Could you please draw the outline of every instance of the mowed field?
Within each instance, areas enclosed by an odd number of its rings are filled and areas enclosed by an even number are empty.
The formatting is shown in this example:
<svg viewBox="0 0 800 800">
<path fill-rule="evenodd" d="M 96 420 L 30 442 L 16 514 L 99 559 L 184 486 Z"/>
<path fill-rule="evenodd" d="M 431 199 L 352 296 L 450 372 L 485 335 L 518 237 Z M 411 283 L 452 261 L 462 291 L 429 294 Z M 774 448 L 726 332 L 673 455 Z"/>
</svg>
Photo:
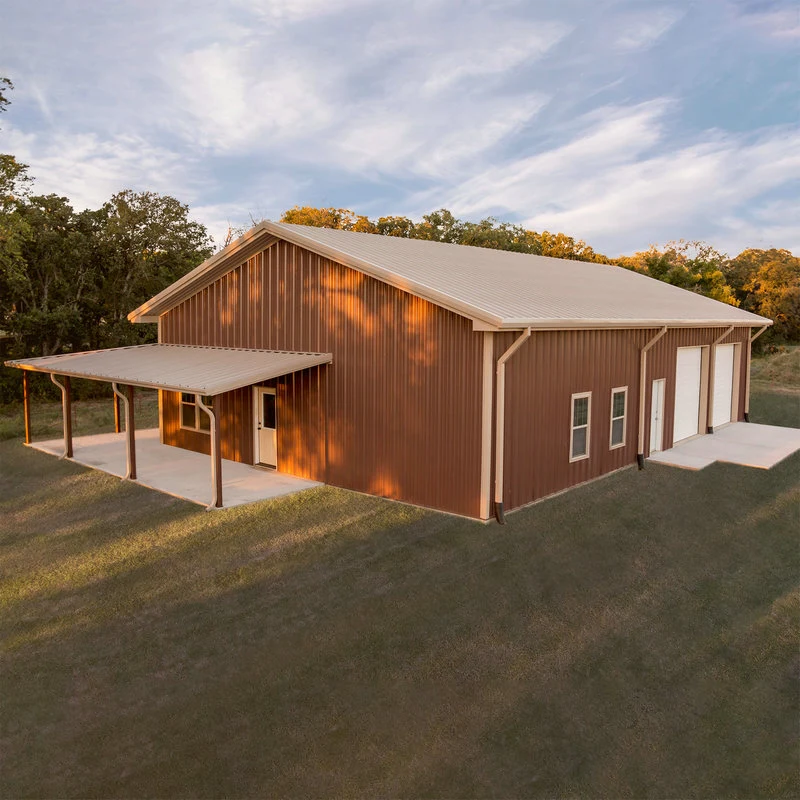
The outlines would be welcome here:
<svg viewBox="0 0 800 800">
<path fill-rule="evenodd" d="M 650 463 L 645 471 L 626 470 L 508 516 L 506 527 L 476 523 L 327 487 L 283 499 L 214 513 L 28 449 L 13 437 L 0 442 L 0 703 L 0 794 L 4 797 L 575 797 L 797 797 L 800 702 L 800 453 L 767 471 L 717 464 L 696 473 Z M 800 395 L 789 386 L 777 392 L 753 384 L 752 421 L 800 426 Z M 91 425 L 108 425 L 110 403 L 97 405 Z M 41 426 L 50 412 L 34 409 Z"/>
</svg>

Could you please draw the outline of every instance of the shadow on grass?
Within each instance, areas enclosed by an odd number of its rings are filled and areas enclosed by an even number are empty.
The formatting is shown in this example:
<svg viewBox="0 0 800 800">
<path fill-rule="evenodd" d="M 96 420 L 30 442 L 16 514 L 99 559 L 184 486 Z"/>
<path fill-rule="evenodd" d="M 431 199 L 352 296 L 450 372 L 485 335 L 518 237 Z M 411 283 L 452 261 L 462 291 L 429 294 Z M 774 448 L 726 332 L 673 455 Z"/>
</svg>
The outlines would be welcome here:
<svg viewBox="0 0 800 800">
<path fill-rule="evenodd" d="M 0 681 L 4 701 L 2 789 L 7 796 L 244 796 L 265 795 L 452 796 L 789 796 L 797 793 L 797 504 L 800 458 L 796 455 L 767 472 L 720 464 L 696 473 L 651 464 L 643 474 L 630 469 L 509 516 L 506 528 L 479 524 L 329 488 L 209 515 L 130 495 L 130 525 L 99 543 L 96 552 L 120 556 L 108 571 L 30 596 L 1 620 L 4 639 L 24 630 L 41 632 L 7 654 Z M 9 546 L 24 571 L 47 567 L 18 534 Z M 98 507 L 92 500 L 82 510 L 89 530 Z M 69 528 L 78 553 L 95 553 Z M 51 560 L 55 568 L 71 555 L 62 549 Z M 31 473 L 28 488 L 42 491 Z"/>
</svg>

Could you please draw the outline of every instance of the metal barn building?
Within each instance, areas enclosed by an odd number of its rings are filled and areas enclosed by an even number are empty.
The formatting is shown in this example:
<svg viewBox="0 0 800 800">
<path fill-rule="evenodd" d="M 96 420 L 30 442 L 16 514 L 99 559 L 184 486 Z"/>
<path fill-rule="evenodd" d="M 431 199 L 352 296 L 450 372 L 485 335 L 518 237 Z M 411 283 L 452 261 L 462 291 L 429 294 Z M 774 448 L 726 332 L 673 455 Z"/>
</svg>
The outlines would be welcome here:
<svg viewBox="0 0 800 800">
<path fill-rule="evenodd" d="M 159 344 L 21 361 L 11 365 L 62 375 L 111 381 L 124 401 L 119 385 L 156 387 L 160 392 L 160 438 L 164 444 L 212 454 L 221 505 L 221 458 L 267 467 L 320 482 L 481 519 L 503 513 L 647 458 L 650 454 L 748 416 L 750 343 L 770 320 L 618 267 L 464 246 L 270 222 L 265 221 L 130 314 L 132 322 L 158 322 Z"/>
</svg>

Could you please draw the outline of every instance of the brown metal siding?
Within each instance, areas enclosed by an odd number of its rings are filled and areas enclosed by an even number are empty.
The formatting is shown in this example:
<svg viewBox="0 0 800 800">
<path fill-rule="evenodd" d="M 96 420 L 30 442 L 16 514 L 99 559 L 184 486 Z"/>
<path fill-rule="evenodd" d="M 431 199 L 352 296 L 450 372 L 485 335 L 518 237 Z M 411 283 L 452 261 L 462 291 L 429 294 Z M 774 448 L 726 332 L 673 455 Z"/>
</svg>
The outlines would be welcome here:
<svg viewBox="0 0 800 800">
<path fill-rule="evenodd" d="M 161 342 L 333 353 L 333 364 L 281 379 L 278 383 L 279 470 L 308 476 L 339 486 L 472 516 L 479 516 L 482 333 L 475 333 L 469 320 L 349 268 L 285 242 L 276 243 L 161 317 Z M 245 421 L 236 422 L 237 436 L 252 440 L 252 411 L 239 411 Z M 165 442 L 178 444 L 177 434 L 165 430 Z"/>
<path fill-rule="evenodd" d="M 253 464 L 253 424 L 247 420 L 252 420 L 252 393 L 249 387 L 221 394 L 216 401 L 216 409 L 220 425 L 221 458 Z M 203 453 L 210 454 L 210 438 L 208 434 L 186 429 L 180 428 L 180 393 L 161 391 L 161 400 L 163 436 L 164 443 Z"/>
<path fill-rule="evenodd" d="M 507 364 L 504 504 L 509 510 L 636 462 L 638 434 L 639 357 L 641 348 L 659 329 L 648 330 L 535 332 Z M 672 329 L 648 353 L 645 410 L 645 455 L 649 441 L 650 401 L 652 380 L 666 377 L 664 433 L 665 448 L 672 442 L 677 347 L 710 345 L 725 329 Z M 569 463 L 571 394 L 592 391 L 589 459 Z M 614 450 L 609 448 L 611 389 L 628 386 L 625 446 Z M 509 347 L 519 333 L 495 334 L 495 360 Z M 749 329 L 736 329 L 724 342 L 746 342 Z M 744 381 L 740 381 L 738 404 L 740 420 L 743 416 Z M 741 357 L 744 365 L 744 344 Z"/>
</svg>

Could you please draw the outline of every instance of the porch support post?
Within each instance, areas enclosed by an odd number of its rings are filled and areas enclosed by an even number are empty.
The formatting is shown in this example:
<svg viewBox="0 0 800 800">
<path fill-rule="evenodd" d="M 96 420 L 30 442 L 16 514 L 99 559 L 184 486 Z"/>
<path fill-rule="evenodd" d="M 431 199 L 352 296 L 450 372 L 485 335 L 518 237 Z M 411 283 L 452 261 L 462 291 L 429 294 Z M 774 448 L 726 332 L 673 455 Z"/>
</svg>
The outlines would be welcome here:
<svg viewBox="0 0 800 800">
<path fill-rule="evenodd" d="M 116 382 L 112 382 L 112 387 L 115 397 L 115 405 L 121 400 L 124 407 L 126 434 L 126 442 L 127 472 L 122 480 L 136 480 L 137 477 L 136 468 L 135 435 L 134 400 L 134 386 L 127 386 L 128 392 L 127 396 L 120 390 Z"/>
<path fill-rule="evenodd" d="M 69 377 L 65 375 L 63 384 L 58 381 L 55 374 L 51 373 L 51 381 L 61 390 L 62 398 L 62 408 L 64 441 L 65 449 L 61 458 L 73 458 L 72 430 L 71 395 L 71 383 Z"/>
<path fill-rule="evenodd" d="M 212 502 L 207 507 L 207 511 L 216 508 L 221 508 L 223 504 L 222 493 L 222 470 L 219 426 L 215 409 L 204 404 L 201 395 L 195 393 L 195 401 L 197 406 L 208 415 L 210 424 L 211 464 Z"/>
<path fill-rule="evenodd" d="M 22 370 L 23 384 L 23 404 L 24 416 L 25 438 L 25 444 L 31 444 L 31 438 L 30 404 L 30 398 L 29 375 L 27 370 Z"/>
<path fill-rule="evenodd" d="M 121 433 L 120 405 L 120 399 L 115 392 L 113 399 L 114 409 L 114 417 L 115 433 Z"/>
</svg>

